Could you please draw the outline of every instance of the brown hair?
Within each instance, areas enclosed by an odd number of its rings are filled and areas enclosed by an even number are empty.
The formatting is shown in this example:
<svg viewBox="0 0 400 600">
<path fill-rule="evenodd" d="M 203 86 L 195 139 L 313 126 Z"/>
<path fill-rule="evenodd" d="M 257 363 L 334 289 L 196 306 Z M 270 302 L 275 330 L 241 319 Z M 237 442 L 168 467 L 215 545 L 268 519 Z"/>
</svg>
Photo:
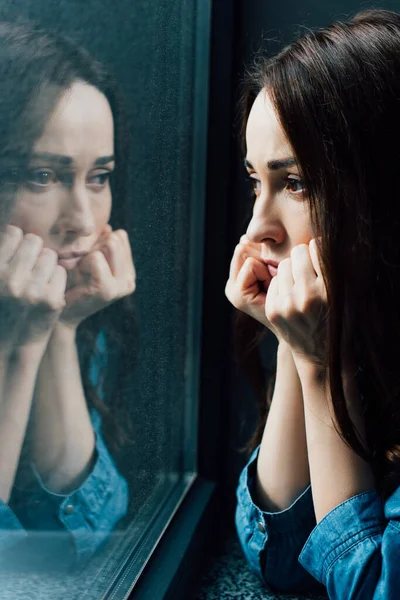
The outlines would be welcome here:
<svg viewBox="0 0 400 600">
<path fill-rule="evenodd" d="M 400 483 L 400 242 L 400 200 L 396 177 L 400 156 L 400 16 L 387 10 L 370 10 L 359 13 L 348 22 L 337 22 L 324 29 L 306 32 L 274 57 L 259 59 L 247 80 L 243 103 L 245 128 L 252 104 L 260 91 L 266 89 L 276 109 L 283 128 L 298 160 L 305 183 L 313 226 L 320 236 L 319 247 L 328 297 L 326 376 L 332 395 L 335 413 L 342 437 L 360 455 L 371 463 L 381 490 L 387 495 Z M 366 444 L 362 443 L 347 411 L 341 375 L 342 361 L 342 344 L 348 344 L 354 355 L 358 368 L 358 383 L 365 401 Z M 259 385 L 260 423 L 251 443 L 252 447 L 259 443 L 267 415 L 264 389 Z M 241 345 L 246 346 L 252 332 L 245 339 L 241 336 Z"/>
</svg>

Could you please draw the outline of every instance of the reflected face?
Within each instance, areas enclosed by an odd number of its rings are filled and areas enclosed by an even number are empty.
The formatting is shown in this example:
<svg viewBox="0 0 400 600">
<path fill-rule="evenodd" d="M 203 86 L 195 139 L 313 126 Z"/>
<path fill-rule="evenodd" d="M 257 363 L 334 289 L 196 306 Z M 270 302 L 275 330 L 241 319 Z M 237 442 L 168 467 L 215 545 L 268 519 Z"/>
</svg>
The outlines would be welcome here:
<svg viewBox="0 0 400 600">
<path fill-rule="evenodd" d="M 114 129 L 112 112 L 107 99 L 99 90 L 82 82 L 77 82 L 62 95 L 48 121 L 41 136 L 34 145 L 32 156 L 19 187 L 11 223 L 19 227 L 26 233 L 33 233 L 43 238 L 44 246 L 55 250 L 59 255 L 59 262 L 70 272 L 84 255 L 88 253 L 98 239 L 110 217 L 112 201 L 109 177 L 115 166 L 114 157 Z"/>
<path fill-rule="evenodd" d="M 255 100 L 248 119 L 246 134 L 247 154 L 245 162 L 255 193 L 255 201 L 252 218 L 247 231 L 248 238 L 252 242 L 261 244 L 261 259 L 279 262 L 283 259 L 289 257 L 291 249 L 295 246 L 304 243 L 308 244 L 313 237 L 306 198 L 301 175 L 293 152 L 286 138 L 267 93 L 264 89 Z"/>
</svg>

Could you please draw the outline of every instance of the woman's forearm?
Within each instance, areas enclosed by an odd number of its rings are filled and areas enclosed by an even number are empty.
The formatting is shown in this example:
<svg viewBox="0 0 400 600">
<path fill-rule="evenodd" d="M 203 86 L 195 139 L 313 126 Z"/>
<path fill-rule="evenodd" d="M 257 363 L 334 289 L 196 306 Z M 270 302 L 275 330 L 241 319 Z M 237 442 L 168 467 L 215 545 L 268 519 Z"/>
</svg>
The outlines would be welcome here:
<svg viewBox="0 0 400 600">
<path fill-rule="evenodd" d="M 57 324 L 53 332 L 42 360 L 38 375 L 32 412 L 32 421 L 29 431 L 29 439 L 33 460 L 38 471 L 47 487 L 57 493 L 66 493 L 79 486 L 89 472 L 94 453 L 95 437 L 84 394 L 74 330 L 64 325 Z"/>
<path fill-rule="evenodd" d="M 290 348 L 282 341 L 278 348 L 276 381 L 272 402 L 262 440 L 257 463 L 256 490 L 258 504 L 262 509 L 274 512 L 287 509 L 310 482 L 307 452 L 302 391 L 300 381 Z"/>
<path fill-rule="evenodd" d="M 344 501 L 358 494 L 375 488 L 375 483 L 371 467 L 344 442 L 336 431 L 331 399 L 329 391 L 322 383 L 315 368 L 306 365 L 305 367 L 298 365 L 303 392 L 307 445 L 314 506 L 317 523 L 321 520 L 327 513 Z M 344 388 L 346 401 L 352 419 L 360 434 L 362 439 L 365 435 L 364 424 L 361 418 L 360 399 L 355 378 L 351 377 L 344 381 Z"/>
<path fill-rule="evenodd" d="M 11 356 L 0 351 L 0 497 L 6 504 L 9 500 L 19 462 L 22 447 L 25 435 L 33 398 L 35 383 L 40 362 L 40 357 L 35 350 L 31 351 L 25 348 L 20 352 L 16 352 Z"/>
</svg>

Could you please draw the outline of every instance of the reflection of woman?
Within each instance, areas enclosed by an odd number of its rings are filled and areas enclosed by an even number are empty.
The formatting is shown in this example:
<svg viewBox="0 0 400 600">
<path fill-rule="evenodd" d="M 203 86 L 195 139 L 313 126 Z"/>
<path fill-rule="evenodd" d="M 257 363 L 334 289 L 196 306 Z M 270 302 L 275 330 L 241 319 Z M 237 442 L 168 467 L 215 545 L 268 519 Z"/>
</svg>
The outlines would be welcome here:
<svg viewBox="0 0 400 600">
<path fill-rule="evenodd" d="M 252 568 L 271 586 L 280 590 L 312 590 L 324 583 L 331 599 L 384 599 L 397 597 L 400 586 L 400 373 L 399 369 L 400 299 L 400 208 L 397 179 L 400 131 L 400 16 L 386 11 L 367 11 L 347 23 L 336 24 L 322 31 L 307 33 L 275 57 L 259 65 L 247 96 L 246 125 L 246 166 L 256 195 L 252 220 L 233 257 L 226 292 L 232 304 L 274 333 L 278 340 L 276 379 L 268 417 L 261 422 L 252 457 L 239 479 L 236 521 L 240 540 Z M 266 413 L 265 397 L 260 408 Z"/>
<path fill-rule="evenodd" d="M 48 553 L 63 550 L 58 559 L 63 563 L 70 557 L 86 558 L 104 541 L 127 510 L 127 484 L 120 475 L 102 437 L 100 424 L 111 432 L 113 410 L 108 401 L 106 364 L 113 358 L 109 332 L 118 341 L 118 328 L 130 334 L 130 320 L 122 299 L 134 291 L 135 274 L 127 233 L 121 229 L 113 231 L 108 219 L 117 227 L 122 218 L 128 145 L 121 105 L 114 85 L 101 66 L 66 38 L 51 36 L 28 26 L 0 25 L 0 68 L 2 85 L 0 93 L 2 230 L 0 237 L 0 469 L 0 549 L 7 549 L 34 531 L 43 530 L 53 533 L 46 541 Z M 128 366 L 128 357 L 118 357 L 115 366 Z"/>
</svg>

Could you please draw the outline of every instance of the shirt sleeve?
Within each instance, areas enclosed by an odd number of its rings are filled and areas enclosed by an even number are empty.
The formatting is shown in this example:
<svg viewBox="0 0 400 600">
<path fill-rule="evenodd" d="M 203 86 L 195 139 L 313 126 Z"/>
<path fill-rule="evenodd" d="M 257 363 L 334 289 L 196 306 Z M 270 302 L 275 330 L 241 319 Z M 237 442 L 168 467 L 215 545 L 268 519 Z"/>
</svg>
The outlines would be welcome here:
<svg viewBox="0 0 400 600">
<path fill-rule="evenodd" d="M 0 500 L 0 554 L 19 543 L 21 541 L 25 540 L 27 536 L 26 531 L 10 507 L 10 506 Z"/>
<path fill-rule="evenodd" d="M 260 509 L 253 499 L 254 480 L 259 449 L 259 447 L 253 451 L 248 463 L 241 473 L 237 490 L 237 505 L 235 517 L 235 523 L 241 545 L 251 568 L 272 590 L 281 591 L 303 592 L 322 591 L 323 587 L 299 564 L 298 557 L 309 535 L 316 523 L 311 493 L 311 486 L 308 486 L 289 508 L 279 512 L 271 513 Z"/>
<path fill-rule="evenodd" d="M 23 489 L 15 488 L 12 497 L 12 508 L 24 528 L 29 531 L 52 532 L 52 539 L 58 540 L 58 545 L 64 545 L 63 554 L 72 556 L 80 560 L 89 558 L 110 535 L 119 520 L 126 515 L 128 506 L 128 487 L 126 481 L 120 474 L 105 444 L 100 431 L 100 418 L 96 410 L 92 410 L 92 420 L 96 436 L 95 459 L 92 471 L 78 489 L 66 495 L 54 493 L 47 489 L 33 464 L 29 464 L 30 474 L 30 486 Z M 69 535 L 53 535 L 65 533 Z"/>
<path fill-rule="evenodd" d="M 327 587 L 331 600 L 394 600 L 399 597 L 400 581 L 400 487 L 384 503 L 380 495 L 374 490 L 359 494 L 337 506 L 324 517 L 312 531 L 304 547 L 299 559 L 304 568 Z"/>
</svg>

